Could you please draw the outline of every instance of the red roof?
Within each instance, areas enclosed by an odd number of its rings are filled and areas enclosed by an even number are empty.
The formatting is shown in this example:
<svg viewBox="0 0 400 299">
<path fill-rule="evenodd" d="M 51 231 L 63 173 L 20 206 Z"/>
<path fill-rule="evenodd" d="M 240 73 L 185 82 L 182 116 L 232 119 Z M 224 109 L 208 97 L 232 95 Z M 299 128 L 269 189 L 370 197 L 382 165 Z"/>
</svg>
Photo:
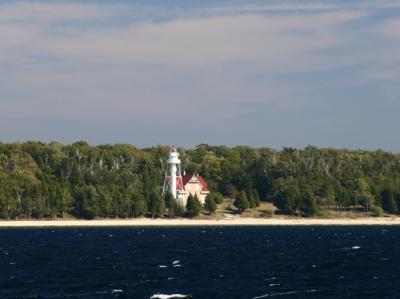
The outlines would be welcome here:
<svg viewBox="0 0 400 299">
<path fill-rule="evenodd" d="M 197 178 L 197 179 L 200 183 L 202 186 L 202 190 L 200 191 L 204 192 L 205 190 L 205 192 L 209 191 L 208 186 L 204 178 L 198 175 L 184 175 L 180 177 L 177 177 L 177 189 L 178 191 L 182 191 L 184 190 L 183 186 L 184 186 L 188 185 L 187 184 L 190 180 L 193 177 Z M 167 181 L 170 181 L 170 176 L 167 176 Z M 181 181 L 183 185 L 182 187 L 181 183 Z"/>
<path fill-rule="evenodd" d="M 186 185 L 193 176 L 194 175 L 183 175 L 182 177 L 183 185 L 186 186 Z"/>
<path fill-rule="evenodd" d="M 209 191 L 208 186 L 206 182 L 203 177 L 199 176 L 197 176 L 197 178 L 200 182 L 202 185 L 202 191 Z"/>
</svg>

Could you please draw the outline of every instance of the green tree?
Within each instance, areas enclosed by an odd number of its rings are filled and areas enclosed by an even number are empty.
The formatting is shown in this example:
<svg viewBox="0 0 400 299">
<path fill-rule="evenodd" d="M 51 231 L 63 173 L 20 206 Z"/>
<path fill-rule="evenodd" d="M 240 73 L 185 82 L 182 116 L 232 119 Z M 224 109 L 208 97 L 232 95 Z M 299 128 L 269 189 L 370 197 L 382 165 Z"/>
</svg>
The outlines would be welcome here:
<svg viewBox="0 0 400 299">
<path fill-rule="evenodd" d="M 185 209 L 180 203 L 176 202 L 176 201 L 175 199 L 174 208 L 174 212 L 175 216 L 183 216 L 185 213 Z"/>
<path fill-rule="evenodd" d="M 163 199 L 160 193 L 161 192 L 153 191 L 152 191 L 150 196 L 149 198 L 148 209 L 153 219 L 154 218 L 157 216 L 161 216 L 164 210 L 164 206 Z"/>
<path fill-rule="evenodd" d="M 283 187 L 281 187 L 279 191 L 275 194 L 274 202 L 277 207 L 281 210 L 286 212 L 290 214 L 294 214 L 298 208 L 298 206 L 300 195 L 300 191 L 297 184 L 293 182 L 294 183 L 289 183 Z"/>
<path fill-rule="evenodd" d="M 255 207 L 259 207 L 260 205 L 260 198 L 258 193 L 256 189 L 252 189 L 254 190 L 252 191 L 255 204 Z"/>
<path fill-rule="evenodd" d="M 99 195 L 99 204 L 100 216 L 103 217 L 108 217 L 112 216 L 112 197 L 108 189 L 103 186 L 99 186 L 97 190 L 97 191 Z"/>
<path fill-rule="evenodd" d="M 390 213 L 396 213 L 398 212 L 398 208 L 393 192 L 389 186 L 385 186 L 381 193 L 381 198 L 382 206 L 384 210 Z"/>
<path fill-rule="evenodd" d="M 75 200 L 74 205 L 74 213 L 78 218 L 91 219 L 95 218 L 98 214 L 99 210 L 97 205 L 98 195 L 96 191 L 93 186 L 79 186 L 75 189 L 74 196 Z"/>
<path fill-rule="evenodd" d="M 256 203 L 254 198 L 253 193 L 251 190 L 248 190 L 246 193 L 247 198 L 249 203 L 249 208 L 254 209 L 256 207 Z"/>
<path fill-rule="evenodd" d="M 189 216 L 191 217 L 199 215 L 199 214 L 201 210 L 201 204 L 198 199 L 196 194 L 194 197 L 191 193 L 188 197 L 186 207 L 186 211 L 188 215 Z"/>
<path fill-rule="evenodd" d="M 68 146 L 55 142 L 47 144 L 42 142 L 31 141 L 22 143 L 0 143 L 0 217 L 4 219 L 62 217 L 71 215 L 80 218 L 111 217 L 131 217 L 140 215 L 142 212 L 160 214 L 159 202 L 151 198 L 154 190 L 158 191 L 164 177 L 164 161 L 169 151 L 168 147 L 162 146 L 140 149 L 128 144 L 90 146 L 87 142 L 80 141 Z M 316 206 L 318 210 L 336 208 L 341 211 L 351 208 L 358 210 L 359 206 L 375 215 L 382 213 L 381 207 L 392 213 L 397 212 L 400 207 L 400 154 L 381 151 L 321 149 L 309 145 L 305 149 L 285 148 L 281 151 L 265 148 L 252 148 L 244 146 L 231 147 L 202 144 L 193 149 L 179 149 L 183 167 L 191 173 L 200 172 L 207 182 L 209 189 L 213 190 L 209 196 L 218 204 L 223 202 L 223 196 L 235 198 L 239 190 L 258 190 L 246 195 L 251 207 L 258 206 L 259 198 L 271 199 L 280 210 L 288 213 L 305 215 L 313 212 L 314 202 L 306 199 L 312 197 L 304 195 L 308 187 L 318 200 Z M 184 213 L 184 208 L 174 203 L 170 205 L 176 215 Z"/>
<path fill-rule="evenodd" d="M 165 196 L 165 202 L 166 206 L 168 209 L 168 213 L 169 217 L 180 216 L 184 214 L 184 210 L 182 206 L 179 204 L 178 204 L 176 200 L 173 196 L 171 192 L 167 192 Z"/>
<path fill-rule="evenodd" d="M 371 193 L 369 184 L 368 183 L 365 179 L 361 178 L 359 178 L 356 182 L 356 188 L 354 192 L 354 197 L 356 205 L 357 204 L 363 205 L 364 211 L 368 212 L 370 207 L 375 204 L 375 199 Z"/>
<path fill-rule="evenodd" d="M 396 193 L 396 201 L 397 207 L 399 207 L 400 209 L 400 191 L 399 191 L 397 192 Z"/>
<path fill-rule="evenodd" d="M 207 196 L 205 200 L 205 204 L 204 206 L 207 211 L 211 214 L 215 212 L 217 208 L 217 206 L 212 197 L 208 196 Z"/>
<path fill-rule="evenodd" d="M 147 205 L 146 201 L 144 197 L 140 192 L 136 192 L 133 196 L 132 207 L 132 213 L 134 217 L 138 217 L 144 215 L 147 211 Z"/>
<path fill-rule="evenodd" d="M 316 202 L 315 197 L 310 187 L 305 187 L 301 198 L 300 211 L 306 216 L 313 216 L 317 214 L 318 210 Z"/>
<path fill-rule="evenodd" d="M 213 200 L 216 204 L 222 204 L 224 202 L 224 198 L 222 194 L 218 192 L 215 191 L 211 192 L 206 196 Z"/>
<path fill-rule="evenodd" d="M 250 207 L 249 202 L 247 198 L 246 192 L 242 191 L 236 196 L 236 197 L 233 204 L 238 209 L 241 214 L 243 212 Z"/>
</svg>

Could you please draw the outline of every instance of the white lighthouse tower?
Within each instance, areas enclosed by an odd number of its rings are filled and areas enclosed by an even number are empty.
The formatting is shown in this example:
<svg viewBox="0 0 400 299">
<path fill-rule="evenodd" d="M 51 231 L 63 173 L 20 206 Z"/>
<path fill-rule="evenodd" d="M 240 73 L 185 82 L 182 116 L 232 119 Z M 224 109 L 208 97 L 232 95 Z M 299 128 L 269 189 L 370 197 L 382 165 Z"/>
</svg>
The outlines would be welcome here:
<svg viewBox="0 0 400 299">
<path fill-rule="evenodd" d="M 175 146 L 172 146 L 170 149 L 169 157 L 167 162 L 168 166 L 167 172 L 165 178 L 163 188 L 163 196 L 166 192 L 170 191 L 174 197 L 174 198 L 178 200 L 177 195 L 177 190 L 183 191 L 182 190 L 183 186 L 180 166 L 181 162 L 179 158 L 179 154 Z M 168 171 L 169 169 L 169 173 L 168 175 Z"/>
</svg>

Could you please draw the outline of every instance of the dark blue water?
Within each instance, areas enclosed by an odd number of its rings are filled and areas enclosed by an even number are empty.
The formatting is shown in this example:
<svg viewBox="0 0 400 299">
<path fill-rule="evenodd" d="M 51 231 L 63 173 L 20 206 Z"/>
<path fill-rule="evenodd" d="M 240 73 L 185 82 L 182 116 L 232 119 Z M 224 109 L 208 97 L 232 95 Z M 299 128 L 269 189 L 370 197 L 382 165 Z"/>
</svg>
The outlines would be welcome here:
<svg viewBox="0 0 400 299">
<path fill-rule="evenodd" d="M 155 294 L 178 294 L 189 295 L 195 298 L 400 298 L 400 227 L 269 227 L 143 228 L 11 229 L 0 229 L 0 298 L 149 298 Z"/>
</svg>

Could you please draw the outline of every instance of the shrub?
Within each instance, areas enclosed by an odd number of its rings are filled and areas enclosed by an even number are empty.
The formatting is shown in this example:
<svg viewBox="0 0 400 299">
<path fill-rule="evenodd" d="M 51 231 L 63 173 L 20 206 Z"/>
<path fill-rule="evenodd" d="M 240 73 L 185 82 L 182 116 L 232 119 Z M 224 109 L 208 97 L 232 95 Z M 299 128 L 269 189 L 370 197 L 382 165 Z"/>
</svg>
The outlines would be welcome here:
<svg viewBox="0 0 400 299">
<path fill-rule="evenodd" d="M 214 213 L 216 211 L 217 207 L 217 206 L 213 199 L 207 196 L 205 200 L 205 209 L 211 213 Z"/>
</svg>

